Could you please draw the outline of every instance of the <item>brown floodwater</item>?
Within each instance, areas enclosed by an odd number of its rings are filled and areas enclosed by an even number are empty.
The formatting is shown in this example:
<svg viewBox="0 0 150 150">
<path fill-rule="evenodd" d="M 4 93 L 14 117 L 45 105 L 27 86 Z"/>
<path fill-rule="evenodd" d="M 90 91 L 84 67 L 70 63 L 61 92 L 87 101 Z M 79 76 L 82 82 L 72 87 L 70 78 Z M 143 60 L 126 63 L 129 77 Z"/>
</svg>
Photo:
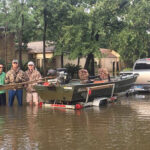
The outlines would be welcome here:
<svg viewBox="0 0 150 150">
<path fill-rule="evenodd" d="M 47 150 L 49 149 L 54 150 L 150 150 L 150 95 L 146 94 L 147 95 L 135 95 L 128 97 L 121 97 L 117 102 L 109 104 L 105 107 L 100 108 L 98 107 L 87 108 L 80 110 L 70 110 L 46 108 L 42 108 L 26 106 L 20 107 L 16 105 L 12 107 L 0 107 L 0 150 Z"/>
</svg>

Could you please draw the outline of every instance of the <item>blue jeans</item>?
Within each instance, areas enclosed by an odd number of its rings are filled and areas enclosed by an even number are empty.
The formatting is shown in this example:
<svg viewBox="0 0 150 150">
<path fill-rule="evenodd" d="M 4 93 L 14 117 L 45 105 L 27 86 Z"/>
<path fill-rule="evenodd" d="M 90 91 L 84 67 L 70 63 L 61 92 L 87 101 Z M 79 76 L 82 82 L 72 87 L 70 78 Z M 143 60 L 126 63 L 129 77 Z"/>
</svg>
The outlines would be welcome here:
<svg viewBox="0 0 150 150">
<path fill-rule="evenodd" d="M 15 90 L 9 90 L 8 92 L 9 100 L 8 105 L 11 106 L 13 105 L 14 99 L 16 95 L 17 97 L 19 107 L 20 106 L 22 106 L 22 103 L 23 91 L 22 89 L 19 89 Z"/>
</svg>

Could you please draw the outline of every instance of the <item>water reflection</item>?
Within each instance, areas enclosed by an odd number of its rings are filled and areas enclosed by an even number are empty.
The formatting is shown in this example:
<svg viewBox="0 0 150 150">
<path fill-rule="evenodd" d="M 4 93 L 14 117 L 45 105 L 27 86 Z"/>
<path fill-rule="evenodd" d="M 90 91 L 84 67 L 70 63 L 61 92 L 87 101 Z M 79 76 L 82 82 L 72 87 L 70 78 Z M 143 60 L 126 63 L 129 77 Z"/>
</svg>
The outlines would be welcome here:
<svg viewBox="0 0 150 150">
<path fill-rule="evenodd" d="M 32 107 L 28 106 L 20 107 L 15 106 L 10 108 L 11 107 L 0 107 L 0 149 L 29 149 L 38 149 L 43 150 L 48 149 L 63 150 L 78 149 L 85 150 L 83 149 L 90 150 L 92 149 L 97 150 L 118 150 L 125 150 L 129 149 L 144 150 L 148 149 L 150 145 L 149 141 L 150 135 L 150 115 L 148 110 L 150 106 L 150 101 L 149 95 L 142 99 L 138 99 L 134 96 L 128 97 L 129 98 L 124 97 L 120 98 L 120 100 L 115 103 L 110 104 L 106 107 L 99 108 L 99 107 L 88 108 L 81 110 L 76 110 L 78 111 L 71 110 L 44 108 Z"/>
<path fill-rule="evenodd" d="M 150 119 L 150 95 L 145 93 L 144 95 L 142 94 L 137 94 L 131 97 L 130 96 L 130 100 L 124 101 L 122 101 L 122 105 L 127 105 L 131 107 L 137 114 L 137 118 L 138 117 L 143 120 L 144 119 Z"/>
<path fill-rule="evenodd" d="M 38 128 L 36 122 L 37 117 L 38 113 L 38 106 L 34 106 L 30 107 L 32 106 L 27 106 L 26 109 L 27 120 L 26 135 L 27 147 L 28 145 L 27 149 L 31 149 L 35 148 L 33 149 L 38 149 L 39 145 L 39 142 L 37 141 L 38 135 Z"/>
<path fill-rule="evenodd" d="M 0 113 L 4 120 L 4 125 L 2 131 L 3 131 L 0 137 L 0 148 L 4 148 L 6 147 L 8 149 L 17 149 L 17 145 L 19 144 L 20 137 L 21 138 L 23 139 L 23 135 L 24 131 L 22 129 L 24 128 L 22 128 L 24 124 L 23 124 L 22 120 L 23 114 L 23 109 L 19 107 L 14 107 L 10 108 L 6 107 L 4 107 L 0 109 L 1 110 Z"/>
</svg>

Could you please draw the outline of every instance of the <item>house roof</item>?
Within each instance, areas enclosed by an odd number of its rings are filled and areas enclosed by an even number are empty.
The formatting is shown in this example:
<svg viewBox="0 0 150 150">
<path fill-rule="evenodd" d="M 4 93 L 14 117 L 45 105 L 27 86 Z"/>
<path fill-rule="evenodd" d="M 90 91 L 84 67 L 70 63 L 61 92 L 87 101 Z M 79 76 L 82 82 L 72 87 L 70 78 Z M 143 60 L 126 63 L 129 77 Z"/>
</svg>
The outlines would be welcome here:
<svg viewBox="0 0 150 150">
<path fill-rule="evenodd" d="M 28 53 L 32 53 L 30 54 L 35 53 L 43 53 L 43 42 L 41 41 L 35 41 L 37 42 L 32 42 L 28 43 L 27 48 L 28 46 Z M 46 51 L 46 53 L 50 53 L 54 52 L 55 48 L 54 44 L 53 46 L 54 43 L 52 42 L 48 42 L 50 43 L 46 43 L 45 53 Z"/>
<path fill-rule="evenodd" d="M 102 55 L 102 57 L 109 58 L 119 58 L 120 56 L 116 51 L 108 49 L 100 48 L 100 51 Z"/>
</svg>

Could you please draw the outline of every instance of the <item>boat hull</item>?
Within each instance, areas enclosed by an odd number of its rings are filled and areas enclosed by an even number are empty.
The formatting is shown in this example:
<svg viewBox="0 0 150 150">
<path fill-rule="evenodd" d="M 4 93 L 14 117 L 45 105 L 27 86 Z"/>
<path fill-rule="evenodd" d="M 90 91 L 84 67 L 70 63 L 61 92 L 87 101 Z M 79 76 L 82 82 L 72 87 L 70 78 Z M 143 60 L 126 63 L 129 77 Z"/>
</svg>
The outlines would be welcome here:
<svg viewBox="0 0 150 150">
<path fill-rule="evenodd" d="M 67 84 L 57 86 L 53 86 L 35 85 L 34 87 L 38 93 L 42 100 L 47 101 L 47 100 L 54 101 L 73 102 L 87 101 L 91 101 L 95 98 L 100 97 L 110 97 L 117 94 L 121 92 L 123 92 L 131 88 L 133 85 L 137 77 L 137 76 L 132 75 L 132 76 L 125 77 L 121 78 L 121 77 L 116 78 L 112 78 L 111 81 L 107 82 L 91 83 L 82 84 L 78 81 L 80 80 L 74 80 Z"/>
<path fill-rule="evenodd" d="M 107 97 L 108 95 L 111 96 L 112 94 L 113 86 L 114 86 L 113 84 L 103 85 L 83 84 L 76 85 L 72 84 L 67 84 L 65 85 L 58 86 L 54 87 L 50 87 L 41 85 L 36 85 L 35 88 L 39 95 L 42 99 L 42 100 L 61 101 L 71 102 L 84 101 L 88 98 L 87 102 L 88 101 L 90 101 L 97 97 Z M 94 86 L 94 90 L 93 88 Z"/>
</svg>

